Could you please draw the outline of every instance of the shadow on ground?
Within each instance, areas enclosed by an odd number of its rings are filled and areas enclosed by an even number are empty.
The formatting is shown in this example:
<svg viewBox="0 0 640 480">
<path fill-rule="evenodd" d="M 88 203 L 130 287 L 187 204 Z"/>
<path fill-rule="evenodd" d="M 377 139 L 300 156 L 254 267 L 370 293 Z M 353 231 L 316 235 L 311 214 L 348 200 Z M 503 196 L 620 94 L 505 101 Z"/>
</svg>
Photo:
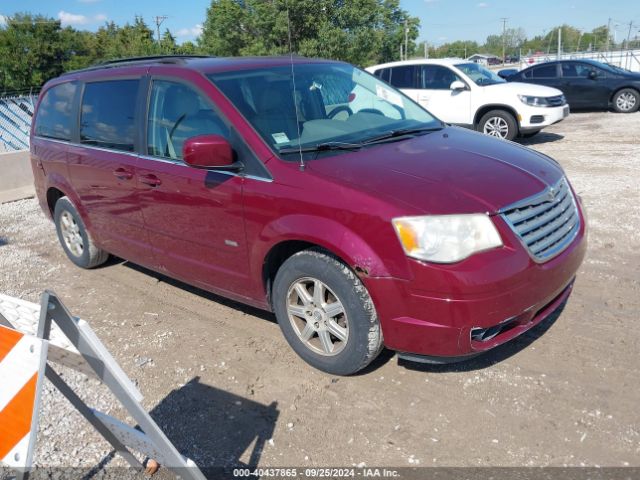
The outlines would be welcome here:
<svg viewBox="0 0 640 480">
<path fill-rule="evenodd" d="M 207 479 L 233 478 L 233 469 L 257 469 L 266 442 L 272 438 L 279 413 L 276 402 L 265 405 L 200 382 L 200 377 L 195 377 L 182 387 L 170 392 L 149 414 L 181 454 L 195 462 Z M 85 480 L 105 477 L 101 475 L 111 473 L 122 474 L 122 478 L 144 478 L 140 473 L 130 468 L 109 468 L 108 465 L 116 455 L 114 450 L 103 458 L 101 462 L 86 473 L 76 477 Z M 153 478 L 160 480 L 175 478 L 166 468 L 161 468 Z"/>
<path fill-rule="evenodd" d="M 266 442 L 272 437 L 279 414 L 276 402 L 265 405 L 200 382 L 200 377 L 194 377 L 190 382 L 170 393 L 149 413 L 152 417 L 182 454 L 193 460 L 210 479 L 214 469 L 253 468 L 257 466 Z"/>
<path fill-rule="evenodd" d="M 519 137 L 516 141 L 521 144 L 526 146 L 530 146 L 547 143 L 558 141 L 563 139 L 564 135 L 548 132 L 543 131 L 533 136 L 528 138 Z"/>
<path fill-rule="evenodd" d="M 172 278 L 141 266 L 111 255 L 108 261 L 97 268 L 106 268 L 121 264 L 126 267 L 157 279 L 159 281 L 199 296 L 203 298 L 256 317 L 276 323 L 276 319 L 274 314 L 270 312 L 231 300 Z"/>
</svg>

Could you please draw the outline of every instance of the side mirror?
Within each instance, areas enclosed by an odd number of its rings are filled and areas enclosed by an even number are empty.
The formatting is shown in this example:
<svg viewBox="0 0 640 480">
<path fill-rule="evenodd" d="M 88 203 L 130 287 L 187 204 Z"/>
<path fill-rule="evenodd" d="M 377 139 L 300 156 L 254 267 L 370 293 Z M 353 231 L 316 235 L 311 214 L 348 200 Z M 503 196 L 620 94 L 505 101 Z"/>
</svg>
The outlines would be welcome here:
<svg viewBox="0 0 640 480">
<path fill-rule="evenodd" d="M 460 91 L 468 89 L 464 82 L 457 80 L 453 82 L 452 82 L 450 86 L 450 90 L 455 91 Z"/>
<path fill-rule="evenodd" d="M 596 71 L 594 70 L 590 70 L 588 74 L 588 78 L 592 80 L 593 80 L 597 79 L 598 75 Z"/>
<path fill-rule="evenodd" d="M 194 168 L 230 170 L 239 170 L 243 168 L 241 162 L 234 161 L 232 148 L 228 141 L 223 137 L 218 135 L 201 135 L 189 138 L 184 142 L 182 151 L 184 163 Z"/>
</svg>

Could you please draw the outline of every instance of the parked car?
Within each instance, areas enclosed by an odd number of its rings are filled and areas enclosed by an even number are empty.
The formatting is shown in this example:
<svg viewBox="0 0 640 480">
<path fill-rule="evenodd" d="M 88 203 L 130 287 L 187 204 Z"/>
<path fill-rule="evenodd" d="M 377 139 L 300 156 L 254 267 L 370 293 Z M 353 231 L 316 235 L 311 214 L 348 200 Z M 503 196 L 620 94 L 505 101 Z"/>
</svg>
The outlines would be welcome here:
<svg viewBox="0 0 640 480">
<path fill-rule="evenodd" d="M 586 248 L 586 222 L 580 202 L 558 162 L 526 148 L 444 124 L 407 97 L 372 75 L 342 62 L 281 57 L 228 59 L 218 58 L 158 57 L 110 64 L 66 74 L 47 83 L 40 94 L 31 134 L 31 159 L 39 203 L 55 224 L 60 243 L 68 258 L 80 268 L 101 266 L 111 254 L 236 301 L 274 312 L 286 340 L 306 362 L 332 374 L 352 374 L 369 364 L 384 346 L 416 360 L 446 362 L 480 354 L 521 335 L 560 309 L 569 296 Z M 356 95 L 370 105 L 387 104 L 393 117 L 374 107 L 352 108 Z"/>
<path fill-rule="evenodd" d="M 503 69 L 497 72 L 498 76 L 504 79 L 506 79 L 509 77 L 518 73 L 518 69 L 514 68 L 506 68 L 508 69 Z"/>
<path fill-rule="evenodd" d="M 640 106 L 640 73 L 635 73 L 621 68 L 591 60 L 563 60 L 537 64 L 505 78 L 510 82 L 524 82 L 556 88 L 562 91 L 572 109 L 605 109 L 612 108 L 619 113 L 631 113 L 637 111 Z"/>
<path fill-rule="evenodd" d="M 519 135 L 526 137 L 533 136 L 545 127 L 561 121 L 569 115 L 569 108 L 561 91 L 550 88 L 519 83 L 509 84 L 493 72 L 479 64 L 456 59 L 413 60 L 383 64 L 367 68 L 367 70 L 403 92 L 430 112 L 445 122 L 475 129 L 488 135 L 504 139 L 512 140 Z"/>
</svg>

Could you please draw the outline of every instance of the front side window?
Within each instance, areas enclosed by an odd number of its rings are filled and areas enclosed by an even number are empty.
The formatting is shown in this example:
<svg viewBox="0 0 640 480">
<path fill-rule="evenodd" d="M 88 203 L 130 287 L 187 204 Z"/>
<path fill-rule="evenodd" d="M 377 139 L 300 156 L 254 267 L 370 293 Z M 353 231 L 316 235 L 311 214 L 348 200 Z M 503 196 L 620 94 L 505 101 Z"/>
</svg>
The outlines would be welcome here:
<svg viewBox="0 0 640 480">
<path fill-rule="evenodd" d="M 495 73 L 479 64 L 475 63 L 456 64 L 455 67 L 461 71 L 471 79 L 475 83 L 480 86 L 484 86 L 505 83 L 506 81 Z"/>
<path fill-rule="evenodd" d="M 451 84 L 455 81 L 461 81 L 460 77 L 453 72 L 453 71 L 446 67 L 438 65 L 423 65 L 421 68 L 421 88 L 425 89 L 440 90 L 450 90 Z"/>
<path fill-rule="evenodd" d="M 604 72 L 590 65 L 582 63 L 563 63 L 561 66 L 562 72 L 562 76 L 566 78 L 589 78 L 590 72 L 595 72 L 597 76 L 601 77 L 605 76 Z"/>
<path fill-rule="evenodd" d="M 135 135 L 135 116 L 136 102 L 140 80 L 110 80 L 112 81 L 92 82 L 85 85 L 81 108 L 80 137 L 81 143 L 106 148 L 125 151 L 133 151 Z"/>
<path fill-rule="evenodd" d="M 295 80 L 292 76 L 291 66 L 281 66 L 210 74 L 209 77 L 275 151 L 282 152 L 295 147 L 311 148 L 328 143 L 361 143 L 388 132 L 410 128 L 439 128 L 442 123 L 401 93 L 376 77 L 349 65 L 341 64 L 304 64 L 295 66 Z"/>
<path fill-rule="evenodd" d="M 43 137 L 68 141 L 71 139 L 73 102 L 77 89 L 77 84 L 74 82 L 67 82 L 55 86 L 47 90 L 42 99 L 39 106 L 35 122 L 35 135 Z"/>
<path fill-rule="evenodd" d="M 147 147 L 149 155 L 173 159 L 183 159 L 182 147 L 187 139 L 195 136 L 209 134 L 219 135 L 228 138 L 229 132 L 227 127 L 213 110 L 209 101 L 194 89 L 182 83 L 162 80 L 155 80 L 152 84 L 150 99 L 147 132 Z"/>
</svg>

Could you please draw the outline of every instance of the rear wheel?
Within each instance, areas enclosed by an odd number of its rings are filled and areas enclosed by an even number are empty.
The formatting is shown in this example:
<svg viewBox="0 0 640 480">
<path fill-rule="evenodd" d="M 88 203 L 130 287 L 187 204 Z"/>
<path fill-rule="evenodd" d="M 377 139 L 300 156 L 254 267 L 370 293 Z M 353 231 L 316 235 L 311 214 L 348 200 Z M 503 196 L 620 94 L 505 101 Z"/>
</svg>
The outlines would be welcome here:
<svg viewBox="0 0 640 480">
<path fill-rule="evenodd" d="M 632 113 L 638 110 L 640 106 L 640 94 L 638 91 L 628 88 L 626 88 L 619 91 L 614 95 L 613 100 L 613 106 L 614 110 L 620 113 Z"/>
<path fill-rule="evenodd" d="M 518 135 L 518 124 L 512 114 L 504 110 L 492 110 L 483 115 L 477 125 L 477 130 L 487 135 L 508 140 L 512 140 Z"/>
<path fill-rule="evenodd" d="M 379 353 L 382 347 L 382 335 L 375 307 L 365 287 L 351 269 L 335 257 L 320 249 L 312 249 L 299 252 L 286 260 L 277 272 L 273 288 L 273 305 L 279 325 L 286 339 L 295 352 L 308 363 L 318 369 L 332 374 L 345 375 L 353 374 L 368 365 Z"/>
<path fill-rule="evenodd" d="M 66 197 L 62 197 L 56 202 L 54 210 L 54 220 L 59 240 L 67 256 L 73 263 L 82 268 L 93 268 L 102 264 L 108 259 L 109 254 L 97 247 L 91 238 L 76 208 L 70 200 Z"/>
</svg>

